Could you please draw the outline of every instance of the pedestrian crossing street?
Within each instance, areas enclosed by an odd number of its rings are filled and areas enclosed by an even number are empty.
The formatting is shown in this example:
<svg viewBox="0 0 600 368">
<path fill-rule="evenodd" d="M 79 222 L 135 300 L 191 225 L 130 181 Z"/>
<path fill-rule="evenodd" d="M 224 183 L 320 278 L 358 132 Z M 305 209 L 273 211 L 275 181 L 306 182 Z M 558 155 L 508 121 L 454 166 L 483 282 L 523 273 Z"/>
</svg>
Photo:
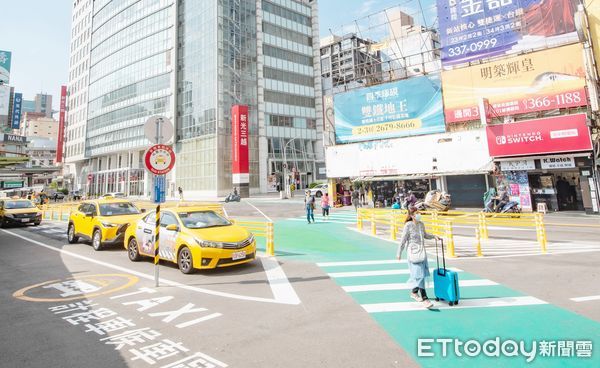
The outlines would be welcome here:
<svg viewBox="0 0 600 368">
<path fill-rule="evenodd" d="M 366 312 L 372 314 L 391 312 L 397 312 L 401 313 L 427 311 L 421 303 L 413 301 L 409 296 L 411 287 L 408 282 L 409 273 L 406 261 L 387 260 L 350 261 L 328 262 L 317 263 L 340 287 L 359 303 Z M 447 267 L 459 273 L 459 283 L 461 299 L 458 305 L 450 307 L 446 302 L 435 302 L 434 309 L 451 311 L 468 308 L 497 308 L 548 304 L 544 301 L 509 289 L 492 280 L 482 279 L 456 268 Z M 427 286 L 427 292 L 430 299 L 434 300 L 433 285 L 430 281 Z M 429 259 L 430 273 L 434 275 L 435 259 Z"/>
<path fill-rule="evenodd" d="M 481 245 L 482 253 L 485 258 L 496 257 L 533 256 L 545 254 L 542 251 L 538 242 L 534 240 L 525 240 L 494 238 L 481 241 Z M 574 241 L 566 242 L 554 242 L 550 241 L 547 245 L 547 250 L 546 254 L 558 254 L 592 252 L 596 252 L 600 251 L 600 243 Z M 317 224 L 324 224 L 331 223 L 347 225 L 353 230 L 358 231 L 356 228 L 351 226 L 356 224 L 356 212 L 353 210 L 343 209 L 343 210 L 332 208 L 330 214 L 329 219 L 324 219 L 321 215 L 319 207 L 315 211 L 315 220 Z M 461 258 L 472 258 L 477 257 L 477 244 L 474 236 L 470 236 L 454 235 L 455 256 Z M 377 230 L 377 237 L 383 240 L 398 243 L 395 241 L 390 240 L 389 228 L 380 226 Z M 298 222 L 306 222 L 306 216 L 298 216 L 287 220 Z M 427 244 L 427 250 L 431 256 L 435 255 L 435 249 L 433 244 Z M 370 235 L 370 226 L 367 226 L 361 233 L 366 235 Z M 518 228 L 512 230 L 519 231 L 530 231 L 530 229 L 522 229 Z M 535 233 L 530 237 L 535 240 Z M 503 227 L 498 229 L 505 230 Z"/>
<path fill-rule="evenodd" d="M 356 224 L 356 212 L 353 210 L 338 210 L 334 208 L 330 208 L 330 215 L 328 219 L 323 218 L 321 208 L 317 206 L 314 213 L 315 221 L 317 223 L 329 223 L 346 224 L 350 225 L 352 224 Z M 307 222 L 306 214 L 302 216 L 287 219 L 292 221 Z"/>
</svg>

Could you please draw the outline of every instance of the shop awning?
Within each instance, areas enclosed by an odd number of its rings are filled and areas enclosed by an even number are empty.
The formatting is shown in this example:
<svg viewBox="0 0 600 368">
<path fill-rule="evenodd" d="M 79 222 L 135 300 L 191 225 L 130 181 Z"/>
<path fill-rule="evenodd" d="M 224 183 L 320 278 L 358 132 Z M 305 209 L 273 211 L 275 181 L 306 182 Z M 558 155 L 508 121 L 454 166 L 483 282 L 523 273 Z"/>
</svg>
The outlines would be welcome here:
<svg viewBox="0 0 600 368">
<path fill-rule="evenodd" d="M 510 157 L 494 158 L 494 161 L 501 162 L 521 160 L 525 160 L 530 159 L 528 160 L 548 158 L 559 156 L 587 157 L 590 158 L 593 154 L 591 150 L 586 152 L 573 152 L 557 153 L 553 155 L 543 155 L 535 156 L 537 155 L 525 156 L 516 156 Z"/>
<path fill-rule="evenodd" d="M 463 171 L 459 172 L 439 173 L 405 174 L 407 175 L 382 176 L 372 177 L 362 177 L 356 178 L 352 180 L 353 182 L 358 181 L 364 181 L 368 182 L 373 181 L 380 181 L 387 180 L 391 181 L 406 180 L 411 180 L 424 179 L 437 178 L 441 176 L 471 175 L 484 175 L 490 173 L 491 170 L 481 170 L 477 171 Z"/>
</svg>

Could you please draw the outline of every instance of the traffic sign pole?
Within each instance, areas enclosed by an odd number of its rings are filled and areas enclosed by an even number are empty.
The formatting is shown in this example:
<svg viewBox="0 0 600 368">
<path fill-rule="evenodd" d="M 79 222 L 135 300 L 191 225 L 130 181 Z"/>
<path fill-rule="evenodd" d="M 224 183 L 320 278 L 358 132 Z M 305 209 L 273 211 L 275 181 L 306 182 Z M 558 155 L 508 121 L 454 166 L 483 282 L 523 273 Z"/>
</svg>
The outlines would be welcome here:
<svg viewBox="0 0 600 368">
<path fill-rule="evenodd" d="M 161 217 L 160 204 L 165 201 L 166 194 L 165 193 L 166 181 L 165 174 L 172 170 L 175 162 L 175 155 L 171 147 L 164 144 L 173 136 L 174 127 L 168 118 L 160 116 L 153 116 L 148 119 L 145 124 L 144 129 L 146 138 L 156 144 L 146 151 L 145 158 L 146 168 L 153 174 L 154 194 L 154 202 L 157 203 L 154 236 L 154 265 L 155 286 L 159 287 L 159 262 L 160 258 L 159 254 L 160 244 L 160 221 Z"/>
</svg>

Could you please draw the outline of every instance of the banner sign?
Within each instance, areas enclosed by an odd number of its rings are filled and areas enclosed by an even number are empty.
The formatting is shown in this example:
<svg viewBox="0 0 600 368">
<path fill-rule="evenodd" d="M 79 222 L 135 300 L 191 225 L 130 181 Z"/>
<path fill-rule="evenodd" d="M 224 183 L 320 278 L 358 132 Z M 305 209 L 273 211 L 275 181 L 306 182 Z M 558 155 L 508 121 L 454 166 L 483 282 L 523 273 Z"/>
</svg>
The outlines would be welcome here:
<svg viewBox="0 0 600 368">
<path fill-rule="evenodd" d="M 479 119 L 478 101 L 483 97 L 488 100 L 492 108 L 491 115 L 504 116 L 562 108 L 583 106 L 587 105 L 585 72 L 582 49 L 580 43 L 513 57 L 494 62 L 476 65 L 469 67 L 442 72 L 445 121 L 451 123 Z"/>
<path fill-rule="evenodd" d="M 154 181 L 153 202 L 158 204 L 159 203 L 165 203 L 166 201 L 166 176 L 164 175 L 155 175 L 153 179 Z"/>
<path fill-rule="evenodd" d="M 442 62 L 444 66 L 465 63 L 484 58 L 518 53 L 528 50 L 546 48 L 578 41 L 574 18 L 578 2 L 577 0 L 437 0 L 437 6 L 442 52 Z"/>
<path fill-rule="evenodd" d="M 12 119 L 12 123 L 11 125 L 12 129 L 19 129 L 20 127 L 21 114 L 22 104 L 22 94 L 20 93 L 15 93 L 14 96 L 13 102 Z"/>
<path fill-rule="evenodd" d="M 61 163 L 62 161 L 64 140 L 65 120 L 66 107 L 67 87 L 65 86 L 61 86 L 61 97 L 60 102 L 59 121 L 59 125 L 57 145 L 56 158 L 56 163 Z"/>
<path fill-rule="evenodd" d="M 535 161 L 533 160 L 514 160 L 512 161 L 503 161 L 500 163 L 502 172 L 503 171 L 515 171 L 530 170 L 534 170 L 535 168 Z"/>
<path fill-rule="evenodd" d="M 429 75 L 358 89 L 335 95 L 334 100 L 334 114 L 337 144 L 388 138 L 410 136 L 444 132 L 445 128 L 442 107 L 441 85 L 439 75 Z"/>
<path fill-rule="evenodd" d="M 3 137 L 2 142 L 9 143 L 15 143 L 26 144 L 27 142 L 27 137 L 25 136 L 16 135 L 8 134 L 3 134 Z"/>
<path fill-rule="evenodd" d="M 592 150 L 590 131 L 586 123 L 586 114 L 575 114 L 520 122 L 516 123 L 492 125 L 486 127 L 489 153 L 492 157 L 512 156 L 566 152 L 583 151 Z"/>
<path fill-rule="evenodd" d="M 556 169 L 571 168 L 575 168 L 575 160 L 574 156 L 556 156 L 552 157 L 540 158 L 541 168 L 544 169 Z"/>
<path fill-rule="evenodd" d="M 0 85 L 0 116 L 8 116 L 9 112 L 10 99 L 11 89 L 9 86 L 4 85 Z"/>
<path fill-rule="evenodd" d="M 232 122 L 232 165 L 233 183 L 241 184 L 244 183 L 249 183 L 249 160 L 248 137 L 249 124 L 248 113 L 248 105 L 234 105 L 231 110 Z"/>
<path fill-rule="evenodd" d="M 0 50 L 0 83 L 8 84 L 9 82 L 10 73 L 11 65 L 11 52 L 7 51 Z"/>
</svg>

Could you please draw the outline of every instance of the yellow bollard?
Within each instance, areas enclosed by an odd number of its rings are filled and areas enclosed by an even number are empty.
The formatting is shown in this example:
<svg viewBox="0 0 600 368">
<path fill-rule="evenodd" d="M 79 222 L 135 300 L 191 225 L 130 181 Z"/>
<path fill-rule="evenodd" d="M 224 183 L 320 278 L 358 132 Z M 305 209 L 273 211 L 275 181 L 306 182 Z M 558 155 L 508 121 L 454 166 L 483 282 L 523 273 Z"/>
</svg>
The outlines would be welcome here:
<svg viewBox="0 0 600 368">
<path fill-rule="evenodd" d="M 360 231 L 364 230 L 363 229 L 363 220 L 362 218 L 363 214 L 363 210 L 361 209 L 360 208 L 357 214 L 357 229 Z"/>
<path fill-rule="evenodd" d="M 479 229 L 476 229 L 476 239 L 477 253 L 477 257 L 482 257 L 483 255 L 481 245 L 481 240 L 480 233 Z"/>
<path fill-rule="evenodd" d="M 446 232 L 448 239 L 448 243 L 447 247 L 448 251 L 448 257 L 452 257 L 452 258 L 456 257 L 453 236 L 452 225 L 450 221 L 446 222 Z"/>
<path fill-rule="evenodd" d="M 392 240 L 396 240 L 397 238 L 397 232 L 396 217 L 394 213 L 392 211 L 391 215 L 390 224 L 390 237 Z"/>
<path fill-rule="evenodd" d="M 267 225 L 267 237 L 266 241 L 267 247 L 266 252 L 267 250 L 267 255 L 272 256 L 274 256 L 274 227 L 272 222 L 268 222 Z"/>
<path fill-rule="evenodd" d="M 372 212 L 371 215 L 371 231 L 372 235 L 376 235 L 376 229 L 375 216 L 375 212 Z"/>
<path fill-rule="evenodd" d="M 535 215 L 536 231 L 537 235 L 538 233 L 538 241 L 541 247 L 542 254 L 547 252 L 547 242 L 544 222 L 543 221 L 543 214 L 541 213 L 536 213 Z"/>
</svg>

